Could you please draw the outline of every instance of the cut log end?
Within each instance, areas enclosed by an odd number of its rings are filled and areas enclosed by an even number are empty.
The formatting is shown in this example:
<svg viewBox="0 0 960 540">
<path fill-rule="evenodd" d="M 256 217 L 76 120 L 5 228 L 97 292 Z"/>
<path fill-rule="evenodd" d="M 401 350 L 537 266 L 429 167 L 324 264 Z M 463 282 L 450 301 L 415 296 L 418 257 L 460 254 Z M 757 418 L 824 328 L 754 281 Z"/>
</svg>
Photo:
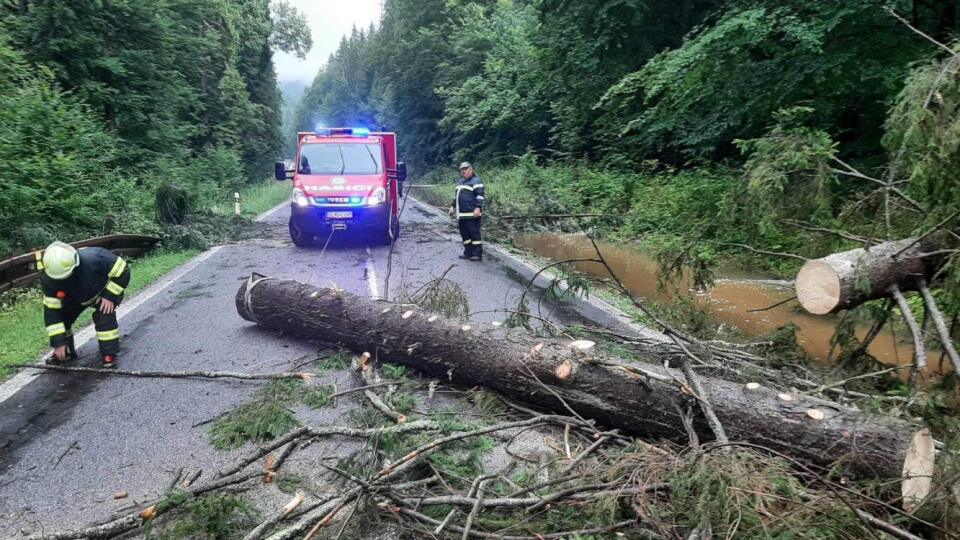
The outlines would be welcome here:
<svg viewBox="0 0 960 540">
<path fill-rule="evenodd" d="M 935 448 L 931 432 L 927 427 L 915 433 L 908 448 L 903 466 L 901 489 L 902 493 L 904 510 L 911 512 L 919 506 L 930 492 L 935 466 Z"/>
<path fill-rule="evenodd" d="M 556 376 L 560 381 L 565 380 L 569 378 L 573 370 L 573 364 L 569 360 L 565 360 L 559 365 L 558 365 L 554 372 Z"/>
<path fill-rule="evenodd" d="M 811 313 L 819 315 L 831 313 L 839 304 L 841 300 L 841 286 L 840 277 L 837 271 L 829 265 L 821 260 L 810 260 L 804 264 L 797 275 L 795 284 L 798 301 L 805 310 Z"/>
</svg>

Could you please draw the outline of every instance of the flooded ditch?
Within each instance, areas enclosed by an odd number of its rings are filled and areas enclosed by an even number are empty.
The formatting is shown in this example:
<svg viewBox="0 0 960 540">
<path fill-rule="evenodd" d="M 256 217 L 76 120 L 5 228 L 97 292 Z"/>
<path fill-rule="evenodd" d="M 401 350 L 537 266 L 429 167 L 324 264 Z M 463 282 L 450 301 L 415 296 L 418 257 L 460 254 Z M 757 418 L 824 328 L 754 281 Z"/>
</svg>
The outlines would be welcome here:
<svg viewBox="0 0 960 540">
<path fill-rule="evenodd" d="M 716 323 L 734 326 L 747 336 L 754 337 L 765 335 L 792 322 L 796 326 L 798 342 L 811 357 L 820 362 L 830 362 L 830 342 L 838 321 L 838 316 L 817 316 L 806 313 L 793 301 L 762 311 L 757 311 L 791 298 L 795 294 L 792 285 L 786 282 L 780 283 L 743 270 L 732 269 L 717 272 L 714 286 L 708 290 L 693 294 L 697 305 Z M 669 303 L 673 296 L 672 291 L 657 290 L 657 261 L 634 247 L 606 242 L 597 242 L 604 256 L 627 288 L 639 298 Z M 519 246 L 556 261 L 575 258 L 589 258 L 595 255 L 593 248 L 585 235 L 530 234 L 517 237 L 516 242 Z M 881 363 L 894 365 L 912 362 L 912 344 L 906 331 L 894 332 L 888 324 L 867 350 Z M 929 350 L 928 375 L 939 375 L 949 370 L 948 361 L 941 362 L 939 350 Z M 580 271 L 591 275 L 606 276 L 606 272 L 599 263 L 580 262 L 572 264 Z M 856 334 L 861 339 L 866 335 L 869 325 L 857 326 Z"/>
</svg>

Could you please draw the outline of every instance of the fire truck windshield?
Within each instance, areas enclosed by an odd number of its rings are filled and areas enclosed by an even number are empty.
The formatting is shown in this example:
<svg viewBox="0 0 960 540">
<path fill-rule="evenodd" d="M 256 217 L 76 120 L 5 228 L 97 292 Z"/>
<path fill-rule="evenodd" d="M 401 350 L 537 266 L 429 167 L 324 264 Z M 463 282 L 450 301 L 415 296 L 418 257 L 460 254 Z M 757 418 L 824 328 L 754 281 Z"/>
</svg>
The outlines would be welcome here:
<svg viewBox="0 0 960 540">
<path fill-rule="evenodd" d="M 301 147 L 300 162 L 298 172 L 302 174 L 323 175 L 345 174 L 364 175 L 381 174 L 382 160 L 381 146 L 377 144 L 351 143 L 320 143 L 318 144 L 306 144 Z"/>
</svg>

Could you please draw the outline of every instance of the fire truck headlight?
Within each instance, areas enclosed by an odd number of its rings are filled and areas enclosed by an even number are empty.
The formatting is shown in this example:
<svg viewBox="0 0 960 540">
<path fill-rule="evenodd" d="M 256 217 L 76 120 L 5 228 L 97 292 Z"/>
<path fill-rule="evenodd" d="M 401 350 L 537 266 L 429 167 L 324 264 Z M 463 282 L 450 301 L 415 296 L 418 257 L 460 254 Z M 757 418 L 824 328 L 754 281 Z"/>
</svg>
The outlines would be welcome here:
<svg viewBox="0 0 960 540">
<path fill-rule="evenodd" d="M 372 206 L 381 204 L 386 201 L 386 192 L 384 187 L 378 187 L 373 191 L 371 195 L 366 198 L 366 206 Z"/>
<path fill-rule="evenodd" d="M 298 188 L 293 189 L 292 199 L 295 204 L 302 207 L 308 206 L 309 202 L 303 191 Z"/>
</svg>

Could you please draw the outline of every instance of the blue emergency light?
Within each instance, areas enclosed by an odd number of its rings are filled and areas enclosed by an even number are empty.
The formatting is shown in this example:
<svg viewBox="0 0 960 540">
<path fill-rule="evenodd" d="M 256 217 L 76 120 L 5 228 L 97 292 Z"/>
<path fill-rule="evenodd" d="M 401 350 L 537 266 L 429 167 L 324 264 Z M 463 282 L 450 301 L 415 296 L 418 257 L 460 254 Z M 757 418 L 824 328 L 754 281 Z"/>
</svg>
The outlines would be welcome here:
<svg viewBox="0 0 960 540">
<path fill-rule="evenodd" d="M 368 137 L 371 131 L 367 128 L 356 127 L 348 128 L 327 128 L 320 125 L 317 125 L 315 129 L 315 134 L 319 136 L 344 135 L 350 135 L 360 137 Z"/>
</svg>

